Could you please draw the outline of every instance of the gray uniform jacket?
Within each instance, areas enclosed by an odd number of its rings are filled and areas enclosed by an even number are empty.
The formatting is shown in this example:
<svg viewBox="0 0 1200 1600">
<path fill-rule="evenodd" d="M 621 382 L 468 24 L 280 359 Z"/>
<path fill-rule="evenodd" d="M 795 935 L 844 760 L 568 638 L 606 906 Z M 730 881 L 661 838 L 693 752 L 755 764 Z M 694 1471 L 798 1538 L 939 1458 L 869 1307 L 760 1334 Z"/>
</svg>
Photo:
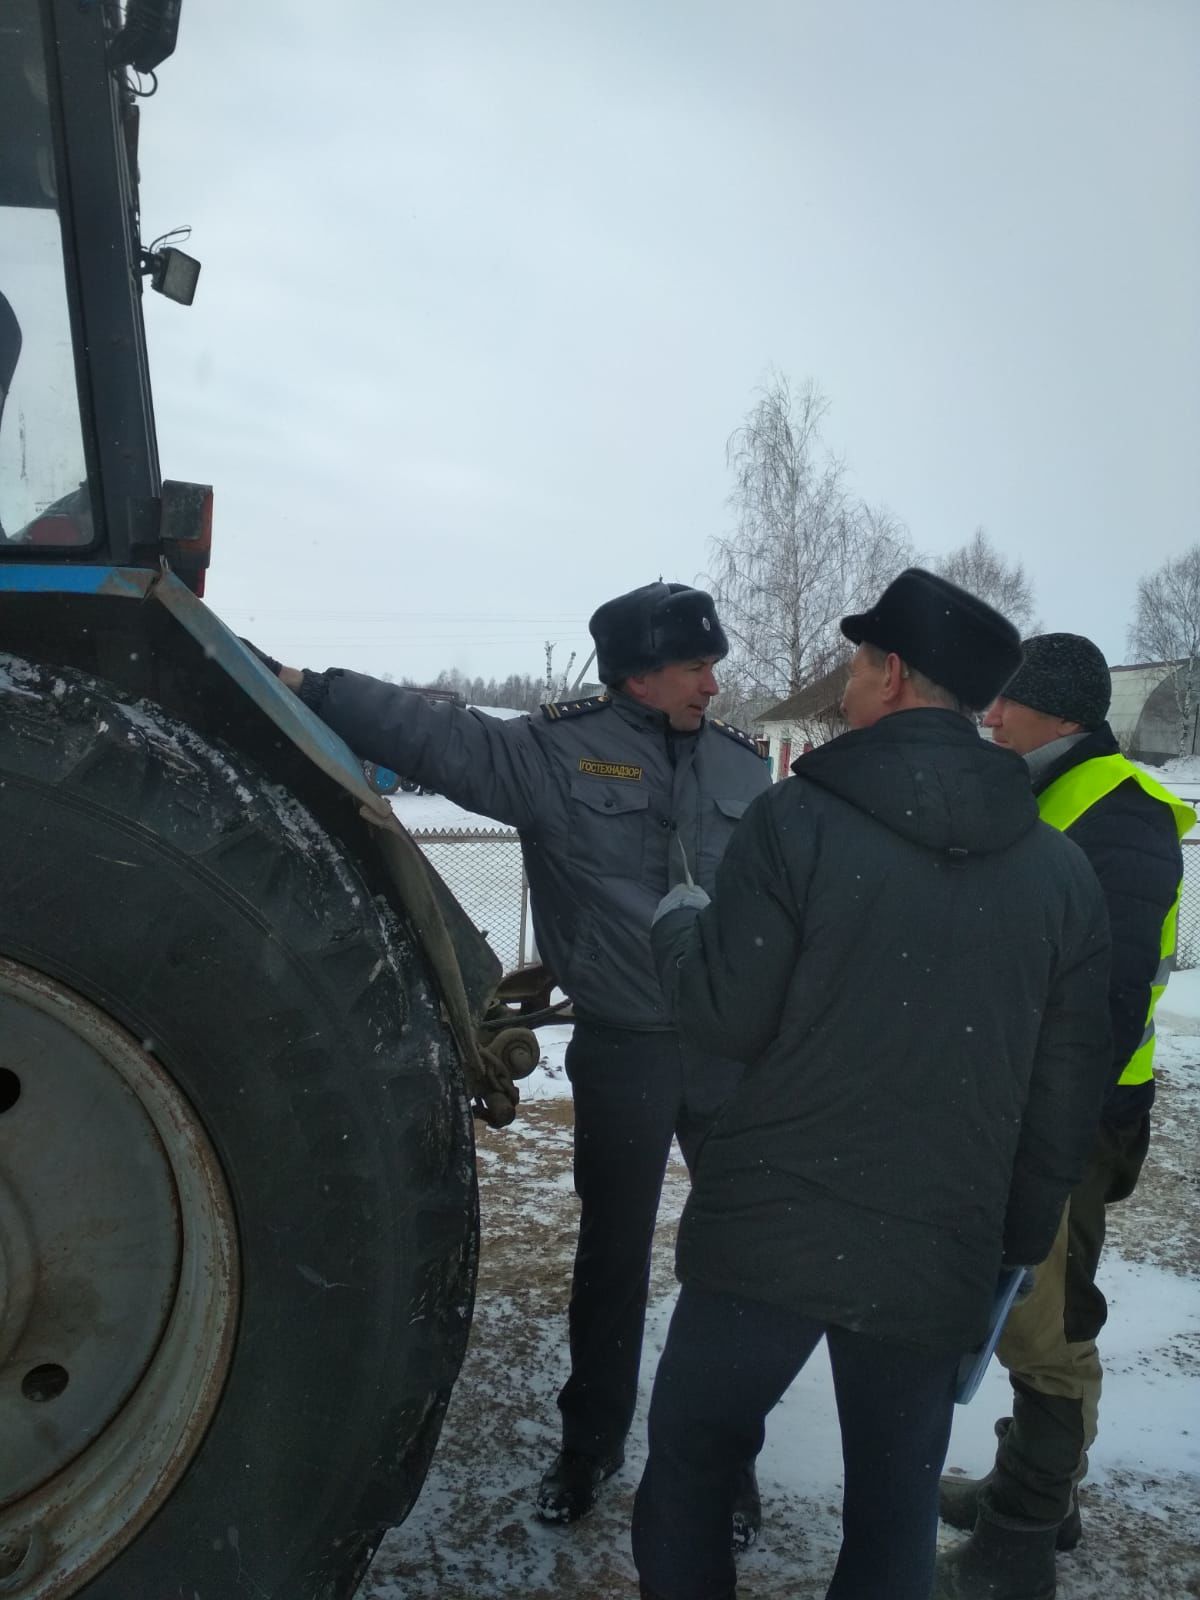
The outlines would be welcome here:
<svg viewBox="0 0 1200 1600">
<path fill-rule="evenodd" d="M 542 958 L 584 1019 L 638 1030 L 665 1031 L 672 1028 L 650 953 L 649 928 L 658 900 L 682 874 L 679 840 L 696 883 L 711 891 L 719 859 L 750 800 L 771 785 L 768 769 L 748 737 L 710 718 L 695 735 L 671 733 L 665 714 L 642 707 L 621 694 L 543 707 L 540 714 L 505 720 L 442 703 L 353 672 L 333 671 L 316 680 L 318 689 L 304 697 L 359 756 L 417 780 L 467 808 L 518 829 L 529 881 L 535 933 Z"/>
</svg>

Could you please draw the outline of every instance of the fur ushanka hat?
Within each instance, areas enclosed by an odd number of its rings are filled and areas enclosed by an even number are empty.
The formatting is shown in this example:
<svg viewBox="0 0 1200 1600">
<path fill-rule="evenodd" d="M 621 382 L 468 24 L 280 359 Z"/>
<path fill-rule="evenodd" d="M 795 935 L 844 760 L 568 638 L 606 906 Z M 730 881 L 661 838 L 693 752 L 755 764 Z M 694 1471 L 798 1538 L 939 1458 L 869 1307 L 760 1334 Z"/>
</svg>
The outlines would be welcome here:
<svg viewBox="0 0 1200 1600">
<path fill-rule="evenodd" d="M 725 657 L 729 645 L 710 594 L 683 584 L 656 582 L 635 589 L 602 604 L 589 620 L 589 630 L 596 645 L 597 675 L 605 685 L 616 685 L 629 676 L 653 670 L 672 662 Z"/>
<path fill-rule="evenodd" d="M 867 643 L 897 656 L 974 710 L 982 710 L 995 698 L 1022 661 L 1021 643 L 1017 629 L 993 607 L 949 581 L 918 567 L 906 569 L 887 587 L 871 610 L 841 620 L 841 632 L 855 644 Z"/>
</svg>

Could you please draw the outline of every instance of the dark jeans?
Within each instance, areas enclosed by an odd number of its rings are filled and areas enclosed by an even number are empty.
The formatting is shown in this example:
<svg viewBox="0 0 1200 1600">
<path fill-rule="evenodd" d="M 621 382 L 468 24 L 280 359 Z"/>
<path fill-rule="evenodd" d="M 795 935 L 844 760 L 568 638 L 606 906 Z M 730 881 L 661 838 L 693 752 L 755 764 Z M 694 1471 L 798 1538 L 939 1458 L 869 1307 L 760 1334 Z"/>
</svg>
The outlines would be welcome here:
<svg viewBox="0 0 1200 1600">
<path fill-rule="evenodd" d="M 842 1436 L 844 1465 L 843 1541 L 827 1600 L 927 1600 L 932 1586 L 938 1515 L 938 1480 L 949 1440 L 958 1356 L 892 1344 L 814 1321 L 787 1309 L 683 1286 L 657 1372 L 650 1412 L 648 1463 L 636 1496 L 633 1523 L 633 1551 L 644 1593 L 660 1600 L 727 1600 L 735 1594 L 736 1579 L 729 1534 L 737 1466 L 762 1448 L 765 1416 L 776 1405 L 823 1336 L 828 1343 Z"/>
<path fill-rule="evenodd" d="M 741 1066 L 691 1050 L 674 1034 L 637 1032 L 578 1021 L 565 1060 L 574 1095 L 574 1179 L 582 1210 L 569 1313 L 571 1374 L 559 1396 L 564 1448 L 600 1456 L 614 1455 L 622 1446 L 635 1410 L 654 1227 L 673 1135 L 677 1137 L 690 1168 L 703 1137 L 740 1079 Z"/>
</svg>

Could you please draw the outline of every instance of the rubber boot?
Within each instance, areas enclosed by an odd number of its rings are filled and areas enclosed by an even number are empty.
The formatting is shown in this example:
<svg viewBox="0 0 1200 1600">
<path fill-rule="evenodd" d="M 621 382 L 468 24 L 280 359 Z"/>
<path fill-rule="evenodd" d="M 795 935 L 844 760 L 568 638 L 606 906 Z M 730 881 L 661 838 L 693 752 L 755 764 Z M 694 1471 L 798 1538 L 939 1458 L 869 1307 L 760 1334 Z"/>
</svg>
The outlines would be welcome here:
<svg viewBox="0 0 1200 1600">
<path fill-rule="evenodd" d="M 994 1484 L 997 1475 L 994 1469 L 982 1478 L 972 1478 L 959 1474 L 943 1474 L 939 1484 L 939 1516 L 950 1527 L 970 1533 L 976 1525 L 981 1494 Z M 1084 1455 L 1076 1480 L 1071 1486 L 1069 1506 L 1066 1517 L 1058 1526 L 1055 1545 L 1058 1551 L 1071 1551 L 1079 1544 L 1082 1534 L 1078 1492 L 1078 1480 L 1086 1469 L 1086 1457 Z M 999 1418 L 995 1424 L 995 1433 L 1002 1446 L 1013 1418 Z"/>
<path fill-rule="evenodd" d="M 939 1512 L 942 1521 L 953 1528 L 970 1533 L 976 1525 L 981 1495 L 993 1484 L 994 1475 L 989 1473 L 986 1477 L 975 1479 L 951 1474 L 941 1477 L 939 1489 Z M 1057 1527 L 1055 1547 L 1058 1552 L 1067 1552 L 1076 1548 L 1082 1536 L 1082 1527 L 1077 1486 L 1072 1486 L 1068 1515 Z"/>
<path fill-rule="evenodd" d="M 735 1554 L 740 1554 L 751 1548 L 758 1538 L 762 1521 L 762 1509 L 754 1461 L 744 1465 L 740 1470 L 736 1489 L 731 1530 L 731 1545 Z"/>
<path fill-rule="evenodd" d="M 960 1473 L 952 1472 L 941 1476 L 939 1482 L 939 1517 L 947 1526 L 969 1533 L 974 1529 L 978 1514 L 979 1496 L 993 1482 L 994 1470 L 980 1478 L 972 1478 Z M 994 1431 L 998 1440 L 1002 1440 L 1012 1424 L 1012 1417 L 1001 1417 L 994 1422 Z"/>
<path fill-rule="evenodd" d="M 1058 1527 L 1006 1517 L 992 1509 L 986 1496 L 979 1503 L 977 1523 L 969 1539 L 956 1548 L 938 1555 L 931 1600 L 1053 1600 L 1056 1594 L 1055 1539 Z"/>
</svg>

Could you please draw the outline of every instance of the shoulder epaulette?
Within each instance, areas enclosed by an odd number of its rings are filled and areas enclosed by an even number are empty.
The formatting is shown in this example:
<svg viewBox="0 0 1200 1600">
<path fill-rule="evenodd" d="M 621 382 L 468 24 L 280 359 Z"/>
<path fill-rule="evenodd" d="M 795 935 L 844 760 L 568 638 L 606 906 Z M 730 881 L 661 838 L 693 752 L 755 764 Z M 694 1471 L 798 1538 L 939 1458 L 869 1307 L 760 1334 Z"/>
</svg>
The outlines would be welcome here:
<svg viewBox="0 0 1200 1600">
<path fill-rule="evenodd" d="M 715 717 L 710 717 L 708 721 L 710 726 L 727 737 L 733 739 L 762 760 L 762 755 L 757 742 L 754 738 L 742 730 Z"/>
<path fill-rule="evenodd" d="M 575 701 L 544 703 L 541 707 L 543 715 L 549 720 L 559 720 L 571 718 L 606 709 L 612 702 L 607 692 Z"/>
</svg>

